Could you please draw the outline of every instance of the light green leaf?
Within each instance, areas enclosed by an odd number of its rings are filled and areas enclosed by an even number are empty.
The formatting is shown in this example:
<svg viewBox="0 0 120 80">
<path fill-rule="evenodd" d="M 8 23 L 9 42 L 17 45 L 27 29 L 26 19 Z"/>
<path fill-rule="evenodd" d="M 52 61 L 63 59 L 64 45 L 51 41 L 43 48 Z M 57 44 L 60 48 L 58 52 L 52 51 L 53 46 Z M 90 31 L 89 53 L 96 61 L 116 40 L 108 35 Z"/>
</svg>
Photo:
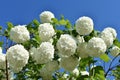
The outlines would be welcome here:
<svg viewBox="0 0 120 80">
<path fill-rule="evenodd" d="M 114 43 L 114 45 L 118 46 L 120 49 L 120 43 L 118 39 L 115 39 L 113 43 Z"/>
<path fill-rule="evenodd" d="M 0 42 L 0 47 L 2 47 L 3 43 L 4 42 Z"/>
<path fill-rule="evenodd" d="M 14 25 L 10 22 L 7 22 L 8 30 L 9 32 L 13 26 Z"/>
<path fill-rule="evenodd" d="M 67 24 L 66 20 L 63 19 L 59 21 L 59 24 L 62 25 L 66 25 Z"/>
<path fill-rule="evenodd" d="M 108 55 L 104 53 L 105 54 L 102 54 L 100 55 L 100 59 L 104 60 L 102 61 L 108 62 L 110 59 Z"/>
</svg>

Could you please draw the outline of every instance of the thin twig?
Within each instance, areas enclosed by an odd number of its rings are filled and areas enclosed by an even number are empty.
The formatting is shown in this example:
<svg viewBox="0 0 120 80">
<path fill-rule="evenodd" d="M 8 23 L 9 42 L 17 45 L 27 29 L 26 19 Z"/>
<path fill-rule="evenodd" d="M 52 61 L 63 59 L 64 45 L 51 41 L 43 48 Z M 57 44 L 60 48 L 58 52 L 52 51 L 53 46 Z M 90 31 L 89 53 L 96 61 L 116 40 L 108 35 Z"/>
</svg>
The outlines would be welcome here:
<svg viewBox="0 0 120 80">
<path fill-rule="evenodd" d="M 113 67 L 111 68 L 113 62 L 120 54 L 120 52 L 118 55 L 113 58 L 111 62 L 107 71 L 105 74 L 105 78 L 107 76 L 109 72 L 113 69 Z M 117 64 L 117 66 L 118 66 L 118 65 Z M 115 67 L 116 67 L 116 66 L 115 65 Z"/>
<path fill-rule="evenodd" d="M 6 80 L 9 80 L 8 68 L 7 55 L 6 58 Z"/>
</svg>

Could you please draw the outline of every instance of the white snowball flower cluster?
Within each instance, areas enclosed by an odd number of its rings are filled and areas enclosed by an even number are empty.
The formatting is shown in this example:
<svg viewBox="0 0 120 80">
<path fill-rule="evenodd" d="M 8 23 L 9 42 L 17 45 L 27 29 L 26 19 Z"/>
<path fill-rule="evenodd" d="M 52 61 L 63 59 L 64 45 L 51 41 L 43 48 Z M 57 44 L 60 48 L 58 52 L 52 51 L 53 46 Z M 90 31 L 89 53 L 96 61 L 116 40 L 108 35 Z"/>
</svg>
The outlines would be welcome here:
<svg viewBox="0 0 120 80">
<path fill-rule="evenodd" d="M 85 58 L 89 56 L 89 52 L 87 47 L 87 43 L 85 42 L 80 44 L 79 44 L 77 48 L 77 55 L 82 58 Z"/>
<path fill-rule="evenodd" d="M 38 29 L 39 35 L 42 41 L 48 41 L 55 35 L 55 31 L 53 27 L 50 23 L 43 23 L 45 24 L 40 24 Z"/>
<path fill-rule="evenodd" d="M 74 76 L 77 76 L 75 77 L 79 76 L 79 72 L 78 68 L 75 68 L 72 72 Z"/>
<path fill-rule="evenodd" d="M 44 68 L 46 68 L 48 72 L 52 72 L 51 73 L 59 69 L 59 65 L 57 61 L 53 61 L 46 63 Z"/>
<path fill-rule="evenodd" d="M 77 20 L 75 24 L 76 26 L 76 31 L 81 35 L 86 35 L 90 34 L 93 30 L 93 25 L 94 27 L 93 20 L 89 17 L 84 16 L 82 17 L 81 17 Z"/>
<path fill-rule="evenodd" d="M 2 54 L 2 48 L 0 46 L 0 54 Z"/>
<path fill-rule="evenodd" d="M 68 57 L 74 54 L 76 50 L 77 47 L 76 42 L 73 37 L 68 34 L 64 34 L 60 36 L 60 38 L 57 43 L 57 48 L 59 51 L 59 55 L 62 57 Z"/>
<path fill-rule="evenodd" d="M 36 53 L 34 53 L 34 58 L 38 64 L 42 64 L 46 63 L 50 61 L 54 58 L 54 47 L 51 43 L 47 42 L 42 42 L 40 46 L 37 48 Z"/>
<path fill-rule="evenodd" d="M 15 45 L 11 47 L 8 49 L 6 54 L 9 65 L 12 70 L 16 73 L 22 70 L 23 67 L 28 63 L 29 55 L 28 51 L 22 46 L 23 45 L 18 44 L 16 45 Z"/>
<path fill-rule="evenodd" d="M 77 67 L 79 63 L 79 59 L 75 58 L 77 57 L 71 56 L 69 57 L 65 57 L 61 59 L 60 66 L 63 68 L 68 71 L 72 71 Z"/>
<path fill-rule="evenodd" d="M 69 80 L 69 75 L 67 74 L 63 74 L 62 79 L 65 80 Z"/>
<path fill-rule="evenodd" d="M 52 80 L 52 73 L 48 71 L 47 70 L 46 68 L 42 68 L 40 71 L 40 75 L 42 78 L 42 80 Z"/>
<path fill-rule="evenodd" d="M 77 35 L 76 40 L 78 44 L 80 44 L 84 42 L 85 42 L 84 37 L 79 35 Z"/>
<path fill-rule="evenodd" d="M 56 17 L 54 15 L 52 12 L 49 11 L 45 11 L 43 12 L 39 15 L 40 17 L 41 22 L 43 23 L 47 23 L 51 22 L 51 19 Z"/>
<path fill-rule="evenodd" d="M 40 74 L 43 78 L 45 80 L 52 80 L 52 73 L 57 70 L 59 69 L 59 65 L 57 61 L 52 61 L 45 64 L 45 65 L 40 72 Z"/>
<path fill-rule="evenodd" d="M 6 62 L 6 57 L 5 59 L 6 55 L 1 53 L 0 54 L 0 69 L 5 69 L 6 64 L 5 60 Z"/>
<path fill-rule="evenodd" d="M 106 31 L 112 33 L 113 39 L 115 40 L 117 36 L 116 30 L 115 29 L 111 27 L 108 27 L 106 28 L 102 31 Z"/>
<path fill-rule="evenodd" d="M 85 71 L 81 71 L 81 73 L 80 71 L 81 75 L 85 76 L 86 75 L 90 76 L 89 75 L 89 72 Z"/>
<path fill-rule="evenodd" d="M 120 52 L 120 48 L 116 46 L 113 46 L 110 50 L 111 55 L 113 56 L 117 56 Z"/>
<path fill-rule="evenodd" d="M 103 30 L 100 35 L 100 38 L 102 38 L 106 44 L 108 48 L 111 46 L 112 46 L 114 38 L 113 40 L 113 36 L 111 32 L 107 30 Z"/>
<path fill-rule="evenodd" d="M 98 57 L 102 54 L 105 53 L 106 49 L 106 45 L 104 41 L 103 40 L 103 39 L 96 37 L 91 38 L 88 42 L 88 45 L 89 55 L 94 57 Z"/>
<path fill-rule="evenodd" d="M 14 42 L 18 43 L 22 43 L 29 40 L 30 39 L 30 35 L 29 32 L 25 26 L 26 25 L 17 25 L 19 26 L 15 26 L 15 27 L 11 29 L 10 34 L 10 40 L 11 38 Z"/>
</svg>

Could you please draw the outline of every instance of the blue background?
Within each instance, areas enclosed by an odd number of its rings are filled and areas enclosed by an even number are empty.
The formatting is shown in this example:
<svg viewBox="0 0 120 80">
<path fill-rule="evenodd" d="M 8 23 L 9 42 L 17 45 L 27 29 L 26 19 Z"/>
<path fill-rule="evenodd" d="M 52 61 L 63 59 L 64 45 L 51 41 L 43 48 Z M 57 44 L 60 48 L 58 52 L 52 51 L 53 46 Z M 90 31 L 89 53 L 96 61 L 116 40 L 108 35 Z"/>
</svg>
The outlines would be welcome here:
<svg viewBox="0 0 120 80">
<path fill-rule="evenodd" d="M 118 34 L 120 34 L 120 0 L 1 0 L 0 3 L 0 25 L 5 27 L 6 26 L 6 22 L 10 21 L 11 22 L 16 25 L 21 24 L 27 24 L 33 20 L 35 18 L 39 20 L 39 14 L 43 11 L 48 10 L 54 13 L 57 18 L 59 18 L 61 14 L 62 14 L 74 24 L 77 19 L 82 16 L 87 16 L 91 17 L 94 21 L 95 29 L 100 30 L 100 31 L 104 29 L 104 28 L 109 26 L 114 28 L 116 29 Z M 119 40 L 120 39 L 120 35 L 118 35 Z"/>
<path fill-rule="evenodd" d="M 60 14 L 61 16 L 62 14 L 74 24 L 77 19 L 82 16 L 88 16 L 92 18 L 94 22 L 94 26 L 96 30 L 100 30 L 101 31 L 106 27 L 111 27 L 115 28 L 118 34 L 119 41 L 120 39 L 120 0 L 0 0 L 0 26 L 6 27 L 6 22 L 10 21 L 11 22 L 15 25 L 21 24 L 27 24 L 33 20 L 34 19 L 38 19 L 39 21 L 39 14 L 44 11 L 47 10 L 48 10 L 54 13 L 57 18 L 60 18 Z M 111 80 L 113 79 L 112 77 Z"/>
</svg>

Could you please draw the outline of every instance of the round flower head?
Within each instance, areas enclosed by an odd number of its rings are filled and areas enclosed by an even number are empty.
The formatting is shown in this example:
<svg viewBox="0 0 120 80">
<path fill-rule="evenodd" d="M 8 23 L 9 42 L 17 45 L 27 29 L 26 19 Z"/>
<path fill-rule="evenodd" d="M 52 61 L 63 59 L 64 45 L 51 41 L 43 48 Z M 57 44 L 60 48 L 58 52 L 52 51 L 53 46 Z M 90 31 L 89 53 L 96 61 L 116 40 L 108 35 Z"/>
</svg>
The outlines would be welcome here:
<svg viewBox="0 0 120 80">
<path fill-rule="evenodd" d="M 64 34 L 60 36 L 60 38 L 57 43 L 57 48 L 59 51 L 59 55 L 62 57 L 67 57 L 73 55 L 75 52 L 77 47 L 76 42 L 73 37 L 67 34 Z"/>
<path fill-rule="evenodd" d="M 115 40 L 117 36 L 116 30 L 114 28 L 108 27 L 106 28 L 102 31 L 106 31 L 112 33 L 113 39 Z"/>
<path fill-rule="evenodd" d="M 46 63 L 44 67 L 47 71 L 52 73 L 57 70 L 59 69 L 59 65 L 57 61 L 51 61 L 47 63 Z"/>
<path fill-rule="evenodd" d="M 120 52 L 120 48 L 116 46 L 113 46 L 111 50 L 110 48 L 110 52 L 112 56 L 117 56 Z"/>
<path fill-rule="evenodd" d="M 29 50 L 30 55 L 34 60 L 35 58 L 35 53 L 37 52 L 37 48 L 33 47 Z"/>
<path fill-rule="evenodd" d="M 113 40 L 113 36 L 111 32 L 107 30 L 103 30 L 100 35 L 100 38 L 102 38 L 109 49 L 110 46 L 112 46 L 114 38 Z"/>
<path fill-rule="evenodd" d="M 2 48 L 0 46 L 0 54 L 2 54 Z"/>
<path fill-rule="evenodd" d="M 89 56 L 89 52 L 87 48 L 87 43 L 85 42 L 80 44 L 79 44 L 77 48 L 77 55 L 82 58 L 85 58 Z"/>
<path fill-rule="evenodd" d="M 78 68 L 75 68 L 72 72 L 74 76 L 77 76 L 75 77 L 79 76 L 79 72 Z"/>
<path fill-rule="evenodd" d="M 79 36 L 79 34 L 76 38 L 77 43 L 80 44 L 84 42 L 85 42 L 84 37 L 83 36 Z"/>
<path fill-rule="evenodd" d="M 22 43 L 29 40 L 30 38 L 29 32 L 25 26 L 26 25 L 17 25 L 19 26 L 15 26 L 15 27 L 11 29 L 10 33 L 10 37 L 14 42 L 18 43 Z"/>
<path fill-rule="evenodd" d="M 85 76 L 86 75 L 90 76 L 88 75 L 90 74 L 86 71 L 81 71 L 81 73 L 80 71 L 81 75 Z"/>
<path fill-rule="evenodd" d="M 103 39 L 96 37 L 91 38 L 88 42 L 88 46 L 87 46 L 89 51 L 89 55 L 94 57 L 98 57 L 102 54 L 105 53 L 106 49 L 106 45 L 104 41 L 103 40 Z"/>
<path fill-rule="evenodd" d="M 40 75 L 42 78 L 42 80 L 52 80 L 52 73 L 48 71 L 47 70 L 46 68 L 42 68 L 40 71 Z"/>
<path fill-rule="evenodd" d="M 38 46 L 36 53 L 34 54 L 34 58 L 38 64 L 42 64 L 46 63 L 50 61 L 54 58 L 54 47 L 51 43 L 47 42 L 42 42 L 40 46 L 39 48 Z"/>
<path fill-rule="evenodd" d="M 69 75 L 65 73 L 65 75 L 64 73 L 61 79 L 65 80 L 69 80 Z"/>
<path fill-rule="evenodd" d="M 48 11 L 45 11 L 40 14 L 40 19 L 42 23 L 50 23 L 52 18 L 55 18 L 54 14 L 52 12 Z"/>
<path fill-rule="evenodd" d="M 6 63 L 5 60 L 6 62 L 5 56 L 6 55 L 1 53 L 0 56 L 0 69 L 5 69 L 6 65 Z"/>
<path fill-rule="evenodd" d="M 15 45 L 11 47 L 8 49 L 6 54 L 8 62 L 10 67 L 13 71 L 14 72 L 16 73 L 20 71 L 20 69 L 21 71 L 23 67 L 28 63 L 29 55 L 28 51 L 21 45 L 17 45 L 19 44 Z"/>
<path fill-rule="evenodd" d="M 65 57 L 61 59 L 60 66 L 66 70 L 68 71 L 72 71 L 77 67 L 79 63 L 79 59 L 75 58 L 77 57 L 69 56 L 71 57 Z"/>
<path fill-rule="evenodd" d="M 40 24 L 38 29 L 39 35 L 42 41 L 49 41 L 55 34 L 55 32 L 52 25 L 49 23 L 43 23 L 45 24 Z"/>
<path fill-rule="evenodd" d="M 93 20 L 89 17 L 84 16 L 82 17 L 81 17 L 77 20 L 75 24 L 76 26 L 76 31 L 81 35 L 86 35 L 90 34 L 93 30 L 93 25 L 94 27 Z"/>
</svg>

